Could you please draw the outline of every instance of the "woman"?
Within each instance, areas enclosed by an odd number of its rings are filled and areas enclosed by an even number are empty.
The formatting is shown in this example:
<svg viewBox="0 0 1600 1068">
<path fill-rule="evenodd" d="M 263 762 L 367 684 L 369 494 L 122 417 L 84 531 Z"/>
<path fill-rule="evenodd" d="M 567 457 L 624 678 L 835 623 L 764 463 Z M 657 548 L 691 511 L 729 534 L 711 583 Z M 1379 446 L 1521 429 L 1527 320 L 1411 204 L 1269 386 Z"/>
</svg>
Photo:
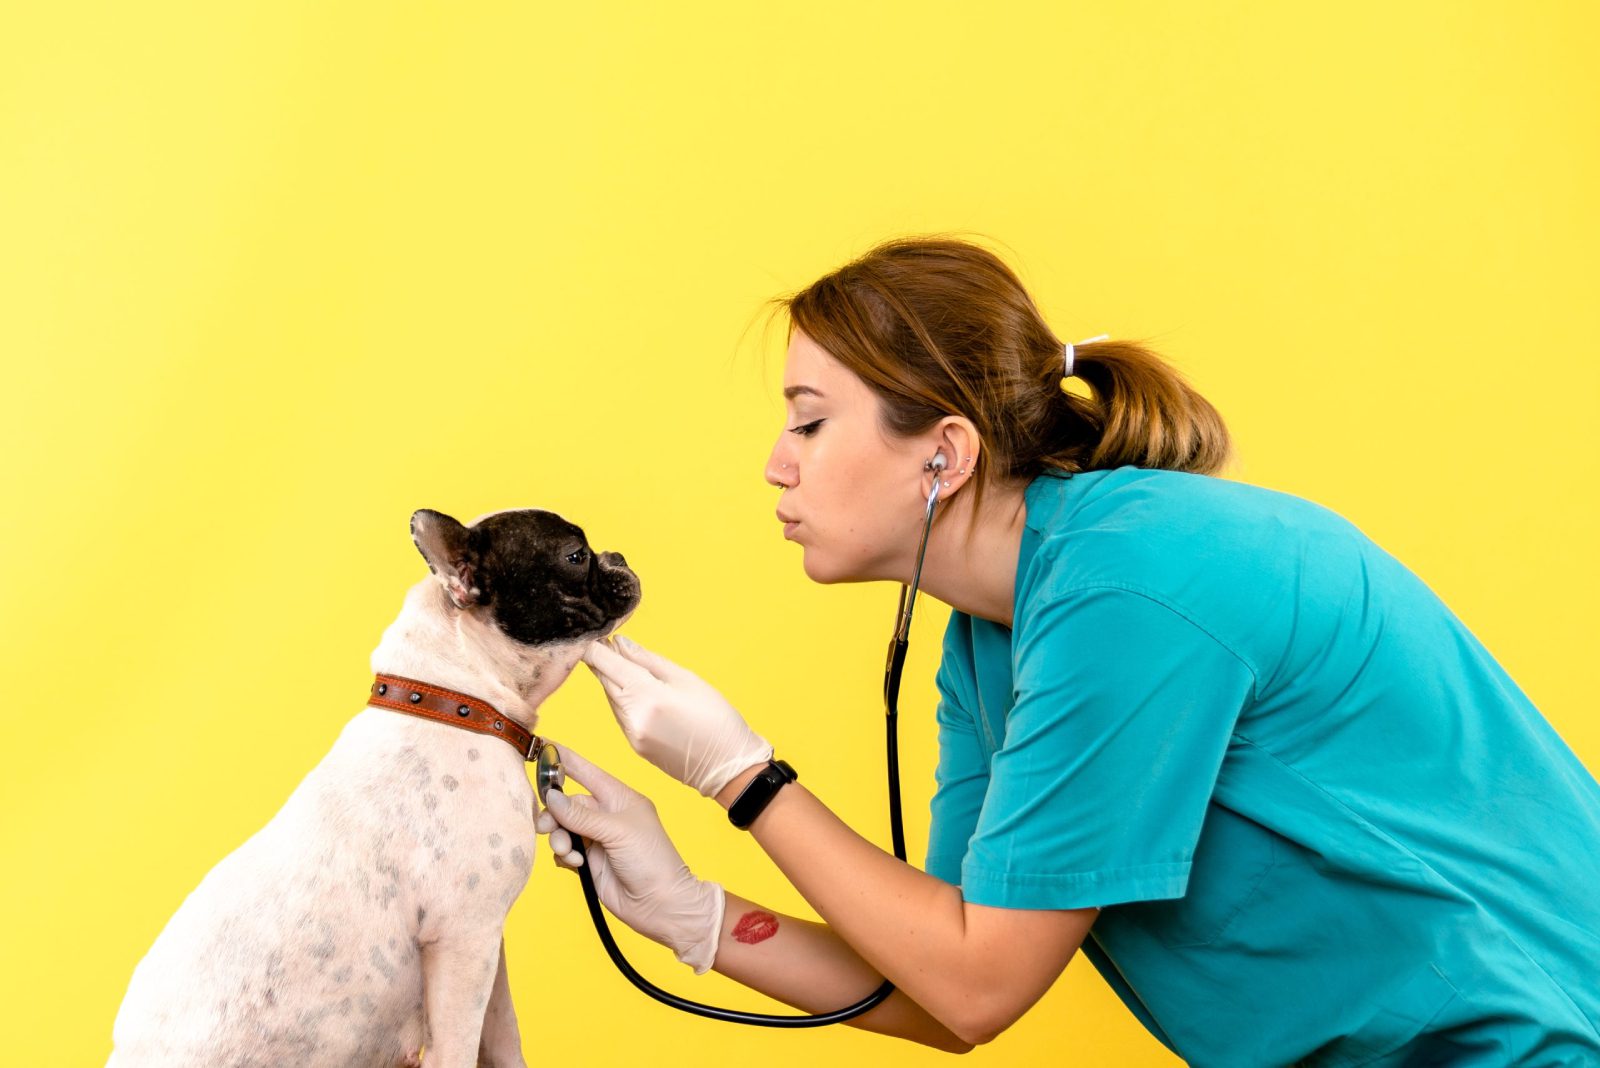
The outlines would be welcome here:
<svg viewBox="0 0 1600 1068">
<path fill-rule="evenodd" d="M 1214 409 L 1153 353 L 1126 341 L 1063 346 L 1012 272 L 990 252 L 952 239 L 890 241 L 785 301 L 792 325 L 784 388 L 792 416 L 765 469 L 809 576 L 819 582 L 909 580 L 928 496 L 940 482 L 922 588 L 952 608 L 937 679 L 940 753 L 925 874 L 856 835 L 798 781 L 775 790 L 748 829 L 826 924 L 778 916 L 689 873 L 645 799 L 567 749 L 567 768 L 595 797 L 551 798 L 540 825 L 570 867 L 568 830 L 592 841 L 588 856 L 608 909 L 697 969 L 711 968 L 808 1012 L 839 1008 L 889 978 L 897 992 L 856 1025 L 959 1051 L 1000 1034 L 1044 993 L 1080 946 L 1130 1009 L 1167 1046 L 1196 1065 L 1600 1064 L 1600 786 L 1485 649 L 1419 579 L 1336 514 L 1297 497 L 1212 477 L 1229 455 L 1227 432 Z M 622 639 L 586 654 L 631 744 L 643 757 L 727 807 L 766 766 L 773 749 L 703 680 Z M 1064 374 L 1086 380 L 1092 400 L 1064 391 Z"/>
</svg>

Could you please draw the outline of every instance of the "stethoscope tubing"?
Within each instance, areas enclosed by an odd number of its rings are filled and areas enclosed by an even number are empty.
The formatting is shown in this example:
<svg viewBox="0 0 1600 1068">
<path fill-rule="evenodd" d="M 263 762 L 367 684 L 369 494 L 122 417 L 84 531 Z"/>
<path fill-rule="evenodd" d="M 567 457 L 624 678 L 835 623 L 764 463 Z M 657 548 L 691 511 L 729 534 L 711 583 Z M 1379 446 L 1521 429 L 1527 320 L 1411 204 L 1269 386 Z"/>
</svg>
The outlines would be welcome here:
<svg viewBox="0 0 1600 1068">
<path fill-rule="evenodd" d="M 688 1013 L 726 1022 L 770 1027 L 791 1028 L 823 1026 L 851 1019 L 878 1005 L 894 991 L 893 983 L 886 981 L 865 998 L 841 1009 L 821 1014 L 799 1015 L 759 1013 L 718 1007 L 684 998 L 657 987 L 635 970 L 626 959 L 609 929 L 588 864 L 584 863 L 578 869 L 585 901 L 601 942 L 618 970 L 639 990 L 659 1002 Z M 573 835 L 573 849 L 586 859 L 586 852 L 580 836 Z"/>
<path fill-rule="evenodd" d="M 798 1015 L 759 1013 L 713 1006 L 681 997 L 657 987 L 630 965 L 613 937 L 598 897 L 582 836 L 572 834 L 572 849 L 586 861 L 577 868 L 585 901 L 600 940 L 616 968 L 637 988 L 652 999 L 685 1012 L 726 1022 L 768 1027 L 795 1028 L 823 1026 L 848 1021 L 879 1005 L 894 992 L 894 985 L 887 980 L 860 1001 L 831 1012 Z M 935 477 L 928 499 L 924 524 L 910 587 L 902 585 L 894 632 L 889 645 L 884 686 L 889 806 L 893 851 L 898 860 L 907 860 L 900 799 L 897 734 L 898 692 L 907 648 L 912 613 L 939 488 L 938 467 L 932 467 Z M 540 786 L 542 803 L 544 789 L 560 790 L 559 757 L 551 757 L 556 774 L 547 776 L 541 756 Z"/>
</svg>

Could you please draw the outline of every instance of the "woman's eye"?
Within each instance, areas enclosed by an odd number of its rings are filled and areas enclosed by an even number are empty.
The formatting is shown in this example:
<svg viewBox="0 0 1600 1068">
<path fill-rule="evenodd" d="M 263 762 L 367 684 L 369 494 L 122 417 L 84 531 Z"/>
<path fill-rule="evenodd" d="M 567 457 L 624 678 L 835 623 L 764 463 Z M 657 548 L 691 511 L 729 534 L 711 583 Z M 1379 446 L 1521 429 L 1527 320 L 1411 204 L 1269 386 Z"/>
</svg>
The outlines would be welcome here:
<svg viewBox="0 0 1600 1068">
<path fill-rule="evenodd" d="M 579 549 L 567 555 L 566 559 L 570 563 L 576 565 L 580 565 L 586 562 L 588 555 L 587 550 L 583 549 Z"/>
<path fill-rule="evenodd" d="M 804 436 L 810 436 L 825 420 L 819 419 L 810 423 L 791 428 L 791 432 Z"/>
</svg>

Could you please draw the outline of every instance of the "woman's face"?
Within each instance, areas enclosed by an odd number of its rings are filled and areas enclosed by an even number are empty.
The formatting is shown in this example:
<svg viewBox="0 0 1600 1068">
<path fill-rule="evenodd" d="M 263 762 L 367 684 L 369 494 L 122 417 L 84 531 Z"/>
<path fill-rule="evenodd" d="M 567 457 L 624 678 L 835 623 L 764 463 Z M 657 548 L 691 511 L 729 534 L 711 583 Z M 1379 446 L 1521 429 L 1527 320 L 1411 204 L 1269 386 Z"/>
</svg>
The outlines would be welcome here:
<svg viewBox="0 0 1600 1068">
<path fill-rule="evenodd" d="M 890 442 L 878 424 L 879 402 L 868 386 L 797 328 L 788 347 L 784 378 L 786 421 L 766 464 L 766 481 L 783 489 L 776 508 L 779 519 L 794 521 L 785 527 L 785 536 L 802 545 L 806 575 L 819 583 L 907 578 L 920 534 L 927 489 L 921 469 L 936 447 L 914 439 Z"/>
</svg>

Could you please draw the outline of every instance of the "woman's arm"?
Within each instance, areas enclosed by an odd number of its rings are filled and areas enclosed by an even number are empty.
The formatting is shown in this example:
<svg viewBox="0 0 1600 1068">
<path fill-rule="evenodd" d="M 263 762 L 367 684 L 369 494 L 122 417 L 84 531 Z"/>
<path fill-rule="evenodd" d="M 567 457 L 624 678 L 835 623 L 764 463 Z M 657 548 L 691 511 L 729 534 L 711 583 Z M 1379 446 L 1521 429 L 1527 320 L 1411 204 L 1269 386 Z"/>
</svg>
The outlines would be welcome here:
<svg viewBox="0 0 1600 1068">
<path fill-rule="evenodd" d="M 900 992 L 964 1042 L 981 1045 L 1005 1030 L 1042 996 L 1078 950 L 1099 910 L 1036 910 L 992 908 L 963 901 L 959 888 L 907 865 L 855 833 L 797 781 L 781 788 L 749 828 L 758 842 L 831 929 L 871 969 L 893 981 Z M 740 773 L 715 796 L 725 809 L 764 764 Z M 731 894 L 723 935 L 725 941 L 743 912 L 735 910 Z M 757 977 L 732 976 L 760 989 L 773 978 L 771 969 Z M 870 989 L 870 975 L 862 984 L 862 996 Z M 721 971 L 723 950 L 719 948 L 716 967 Z"/>
<path fill-rule="evenodd" d="M 824 924 L 775 913 L 725 890 L 726 906 L 713 970 L 807 1013 L 831 1012 L 860 1000 L 882 983 L 882 977 Z M 949 1052 L 965 1053 L 974 1047 L 950 1031 L 898 989 L 876 1007 L 848 1022 L 850 1026 L 914 1041 Z M 735 934 L 742 921 L 745 928 Z"/>
<path fill-rule="evenodd" d="M 995 1037 L 1037 1001 L 1069 962 L 1098 914 L 1096 909 L 1056 910 L 1001 909 L 966 903 L 957 887 L 915 869 L 855 834 L 800 783 L 790 783 L 779 790 L 750 828 L 759 843 L 832 930 L 871 967 L 961 1039 L 977 1044 Z M 586 648 L 583 660 L 595 673 L 632 748 L 656 766 L 727 807 L 771 755 L 772 745 L 753 733 L 725 698 L 691 671 L 619 637 L 617 649 L 598 641 Z"/>
</svg>

